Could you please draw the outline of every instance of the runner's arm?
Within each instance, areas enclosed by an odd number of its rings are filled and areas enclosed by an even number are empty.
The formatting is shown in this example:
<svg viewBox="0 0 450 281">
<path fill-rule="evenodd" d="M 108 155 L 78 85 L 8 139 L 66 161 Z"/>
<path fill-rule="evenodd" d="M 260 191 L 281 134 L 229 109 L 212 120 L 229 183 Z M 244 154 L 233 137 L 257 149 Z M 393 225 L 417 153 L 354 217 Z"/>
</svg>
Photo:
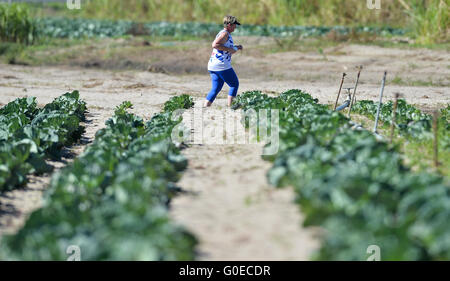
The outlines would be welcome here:
<svg viewBox="0 0 450 281">
<path fill-rule="evenodd" d="M 214 48 L 221 51 L 226 51 L 232 54 L 236 52 L 236 50 L 231 48 L 225 47 L 224 45 L 228 39 L 228 34 L 225 32 L 224 32 L 221 34 L 213 41 L 212 46 Z"/>
</svg>

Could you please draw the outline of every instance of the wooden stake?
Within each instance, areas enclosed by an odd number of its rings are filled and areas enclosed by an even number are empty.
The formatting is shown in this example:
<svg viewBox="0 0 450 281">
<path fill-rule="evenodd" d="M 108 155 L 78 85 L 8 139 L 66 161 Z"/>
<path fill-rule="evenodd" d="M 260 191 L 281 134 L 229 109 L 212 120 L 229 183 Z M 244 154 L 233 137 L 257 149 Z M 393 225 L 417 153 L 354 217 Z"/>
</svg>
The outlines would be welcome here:
<svg viewBox="0 0 450 281">
<path fill-rule="evenodd" d="M 391 123 L 391 127 L 390 142 L 391 143 L 393 142 L 394 130 L 394 129 L 396 122 L 396 113 L 398 102 L 399 94 L 397 93 L 395 93 L 395 98 L 393 106 L 393 115 Z"/>
<path fill-rule="evenodd" d="M 354 91 L 353 96 L 351 99 L 348 112 L 348 116 L 346 117 L 350 118 L 351 111 L 353 104 L 355 101 L 356 91 L 358 84 L 360 76 L 360 75 L 363 67 L 362 65 L 358 67 L 359 70 L 357 75 L 357 79 L 355 83 Z"/>
<path fill-rule="evenodd" d="M 377 110 L 377 113 L 375 118 L 375 122 L 374 126 L 373 133 L 377 133 L 377 129 L 380 112 L 382 104 L 382 99 L 385 86 L 386 77 L 387 75 L 387 71 L 385 71 L 384 74 L 381 87 L 379 98 L 379 102 Z"/>
<path fill-rule="evenodd" d="M 435 168 L 438 168 L 439 164 L 438 157 L 438 115 L 439 117 L 438 111 L 434 111 L 433 116 L 433 128 L 434 138 L 433 142 L 434 160 L 434 164 Z"/>
<path fill-rule="evenodd" d="M 343 75 L 341 81 L 340 86 L 336 100 L 334 107 L 334 110 L 336 110 L 337 106 L 341 91 L 343 84 L 346 74 L 347 73 L 343 73 Z"/>
</svg>

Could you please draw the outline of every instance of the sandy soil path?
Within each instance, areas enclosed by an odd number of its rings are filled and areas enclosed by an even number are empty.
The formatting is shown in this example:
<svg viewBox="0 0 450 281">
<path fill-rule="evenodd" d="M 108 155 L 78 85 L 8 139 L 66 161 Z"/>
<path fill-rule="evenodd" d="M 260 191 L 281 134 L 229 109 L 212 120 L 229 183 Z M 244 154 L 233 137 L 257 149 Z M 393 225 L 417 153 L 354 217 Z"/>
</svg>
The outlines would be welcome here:
<svg viewBox="0 0 450 281">
<path fill-rule="evenodd" d="M 19 97 L 28 96 L 36 96 L 42 105 L 47 103 L 64 92 L 76 89 L 80 91 L 81 97 L 87 101 L 91 108 L 106 109 L 112 109 L 125 100 L 129 100 L 134 104 L 135 112 L 148 119 L 155 113 L 159 111 L 163 103 L 173 95 L 184 94 L 189 94 L 195 97 L 204 97 L 211 87 L 209 75 L 188 75 L 176 76 L 159 73 L 136 71 L 124 71 L 120 72 L 66 67 L 29 67 L 4 65 L 0 65 L 0 105 L 5 104 Z M 305 77 L 299 76 L 300 80 L 273 78 L 257 75 L 251 78 L 240 77 L 240 84 L 239 93 L 251 90 L 260 90 L 267 93 L 277 93 L 294 88 L 305 90 L 318 99 L 322 103 L 334 104 L 342 74 L 337 71 L 330 72 L 326 69 L 322 69 L 321 77 L 309 82 L 303 81 Z M 409 102 L 424 108 L 437 107 L 442 107 L 450 102 L 450 88 L 446 87 L 422 86 L 403 86 L 387 84 L 384 93 L 385 100 L 393 99 L 394 95 L 398 93 Z M 361 75 L 361 79 L 358 88 L 357 99 L 377 100 L 382 76 L 382 72 L 377 72 L 377 81 L 373 78 L 368 78 L 367 68 Z M 347 71 L 348 75 L 344 87 L 353 87 L 357 71 Z M 225 98 L 228 89 L 225 85 L 218 98 Z M 342 96 L 342 101 L 347 97 Z"/>
<path fill-rule="evenodd" d="M 205 138 L 202 144 L 192 144 L 182 152 L 189 160 L 189 165 L 178 185 L 188 192 L 174 198 L 171 205 L 171 214 L 174 220 L 186 227 L 197 236 L 200 242 L 199 249 L 201 260 L 307 260 L 312 252 L 318 247 L 318 242 L 314 237 L 316 230 L 301 228 L 302 218 L 298 208 L 293 202 L 294 196 L 292 189 L 276 189 L 267 183 L 266 174 L 272 164 L 261 159 L 262 145 L 256 144 L 213 144 L 218 138 L 217 134 L 211 138 L 207 131 L 218 125 L 218 117 L 225 112 L 226 101 L 222 99 L 215 102 L 217 110 L 199 116 L 198 111 L 193 116 L 192 109 L 183 114 L 183 124 L 197 132 L 200 126 L 204 125 L 203 132 Z M 231 123 L 232 119 L 224 117 L 226 123 Z M 195 125 L 191 126 L 192 117 L 196 119 Z M 196 104 L 201 104 L 202 99 L 198 99 Z M 233 134 L 226 130 L 227 137 Z M 199 123 L 202 118 L 205 124 Z"/>
</svg>

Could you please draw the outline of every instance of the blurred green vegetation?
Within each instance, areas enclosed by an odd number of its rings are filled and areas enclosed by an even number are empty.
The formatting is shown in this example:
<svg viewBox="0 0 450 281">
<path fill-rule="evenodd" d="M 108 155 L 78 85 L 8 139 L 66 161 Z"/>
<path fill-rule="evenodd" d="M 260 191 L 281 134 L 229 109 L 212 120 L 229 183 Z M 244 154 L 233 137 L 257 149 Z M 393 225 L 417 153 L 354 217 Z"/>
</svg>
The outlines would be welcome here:
<svg viewBox="0 0 450 281">
<path fill-rule="evenodd" d="M 136 21 L 141 22 L 167 21 L 172 22 L 187 22 L 220 23 L 224 14 L 232 14 L 238 17 L 243 24 L 282 26 L 304 25 L 325 26 L 386 26 L 410 29 L 416 43 L 427 45 L 441 42 L 448 42 L 450 32 L 449 11 L 448 0 L 438 0 L 382 1 L 381 10 L 367 8 L 366 1 L 360 0 L 318 0 L 314 1 L 298 0 L 230 0 L 226 1 L 208 0 L 114 0 L 83 1 L 81 10 L 71 10 L 66 8 L 64 3 L 40 4 L 28 4 L 32 9 L 33 17 L 40 17 L 57 16 Z M 19 31 L 21 38 L 32 38 L 33 25 L 29 18 L 27 10 L 21 5 L 8 5 L 2 4 L 0 10 L 0 25 L 3 21 L 0 31 L 5 33 L 5 10 L 13 11 L 16 21 L 8 20 L 10 26 L 20 26 Z"/>
<path fill-rule="evenodd" d="M 8 5 L 4 4 L 0 6 L 0 41 L 21 43 L 30 44 L 35 40 L 37 31 L 35 21 L 30 17 L 29 11 L 27 7 L 22 5 L 14 4 Z"/>
<path fill-rule="evenodd" d="M 449 0 L 415 0 L 381 1 L 381 10 L 368 9 L 365 0 L 318 0 L 314 1 L 300 0 L 231 0 L 225 1 L 209 0 L 96 0 L 83 3 L 81 10 L 72 10 L 64 9 L 55 5 L 49 6 L 54 13 L 67 15 L 101 19 L 123 19 L 143 22 L 144 21 L 199 22 L 220 23 L 225 14 L 232 14 L 239 18 L 241 22 L 246 24 L 286 26 L 299 25 L 332 26 L 340 25 L 349 26 L 385 26 L 411 28 L 418 43 L 427 44 L 448 41 L 449 35 Z"/>
<path fill-rule="evenodd" d="M 190 35 L 199 36 L 199 32 L 209 32 L 212 26 L 204 23 L 212 23 L 219 28 L 222 17 L 226 14 L 232 14 L 238 17 L 244 25 L 239 28 L 236 35 L 296 36 L 299 31 L 304 35 L 316 36 L 328 27 L 334 35 L 342 38 L 342 26 L 350 27 L 350 34 L 345 37 L 361 37 L 361 32 L 375 33 L 382 36 L 403 35 L 402 29 L 408 31 L 407 35 L 415 40 L 411 44 L 428 47 L 444 43 L 448 46 L 450 30 L 449 16 L 449 0 L 438 0 L 382 1 L 381 10 L 367 8 L 365 0 L 319 0 L 315 1 L 297 0 L 239 0 L 220 1 L 214 0 L 87 0 L 82 2 L 82 8 L 78 10 L 69 10 L 64 3 L 5 4 L 0 4 L 0 41 L 26 43 L 36 42 L 37 30 L 46 36 L 57 37 L 78 37 L 101 34 L 119 36 L 126 34 L 133 34 L 148 30 L 150 34 L 173 36 L 173 32 L 186 36 Z M 60 17 L 72 19 L 76 18 L 80 19 L 72 24 L 80 27 L 72 28 L 68 24 L 54 17 Z M 101 21 L 96 22 L 85 20 L 79 25 L 81 18 L 101 20 L 126 20 L 121 22 Z M 167 22 L 185 23 L 172 25 L 162 23 L 154 25 L 160 21 Z M 302 28 L 305 26 L 319 26 L 315 29 Z M 36 23 L 35 18 L 43 18 Z M 140 29 L 134 30 L 137 25 Z M 403 28 L 397 30 L 391 28 Z M 336 41 L 342 41 L 337 37 Z"/>
<path fill-rule="evenodd" d="M 411 7 L 406 10 L 412 20 L 414 28 L 414 32 L 417 38 L 417 43 L 429 44 L 431 43 L 448 41 L 450 33 L 449 8 L 449 1 L 444 2 L 444 0 L 421 1 L 412 1 Z M 426 6 L 420 3 L 429 2 Z"/>
<path fill-rule="evenodd" d="M 225 14 L 232 14 L 238 17 L 242 23 L 265 25 L 356 25 L 377 25 L 383 23 L 394 26 L 404 26 L 405 21 L 404 7 L 396 1 L 382 1 L 382 10 L 371 10 L 367 8 L 366 1 L 356 0 L 318 0 L 314 1 L 300 0 L 230 0 L 226 1 L 210 0 L 129 0 L 125 1 L 119 0 L 97 0 L 86 2 L 80 11 L 81 15 L 99 18 L 125 19 L 141 21 L 173 21 L 182 22 L 187 21 L 220 22 Z M 427 2 L 437 2 L 435 1 L 423 1 Z"/>
</svg>

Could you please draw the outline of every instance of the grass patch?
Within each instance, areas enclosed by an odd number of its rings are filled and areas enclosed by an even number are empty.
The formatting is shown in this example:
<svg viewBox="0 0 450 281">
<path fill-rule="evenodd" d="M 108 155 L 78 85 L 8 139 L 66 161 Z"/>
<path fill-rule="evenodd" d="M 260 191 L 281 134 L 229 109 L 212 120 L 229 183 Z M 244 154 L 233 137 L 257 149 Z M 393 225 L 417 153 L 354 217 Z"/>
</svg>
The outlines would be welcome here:
<svg viewBox="0 0 450 281">
<path fill-rule="evenodd" d="M 441 148 L 438 154 L 438 160 L 440 165 L 436 169 L 434 168 L 433 149 L 433 141 L 419 141 L 407 140 L 401 137 L 397 137 L 394 142 L 400 147 L 402 152 L 405 156 L 405 160 L 409 166 L 413 168 L 413 170 L 425 171 L 429 171 L 436 170 L 441 174 L 446 177 L 450 177 L 450 150 L 446 150 Z"/>
<path fill-rule="evenodd" d="M 301 52 L 315 52 L 319 54 L 325 54 L 324 58 L 328 55 L 346 55 L 345 48 L 338 48 L 338 51 L 324 51 L 328 48 L 339 47 L 344 47 L 351 44 L 358 44 L 370 46 L 376 46 L 384 48 L 392 48 L 409 50 L 420 49 L 442 50 L 446 51 L 450 49 L 450 43 L 422 44 L 412 43 L 407 40 L 403 41 L 393 37 L 366 37 L 362 36 L 348 37 L 350 36 L 339 37 L 330 35 L 332 36 L 324 36 L 312 37 L 303 39 L 298 36 L 282 38 L 273 38 L 275 43 L 268 45 L 255 47 L 263 50 L 265 54 L 296 51 Z M 410 67 L 416 67 L 418 66 L 410 63 Z M 450 65 L 446 67 L 450 68 Z"/>
<path fill-rule="evenodd" d="M 399 76 L 395 76 L 389 83 L 395 85 L 405 86 L 424 87 L 445 87 L 449 86 L 447 82 L 446 84 L 442 79 L 435 80 L 433 81 L 430 76 L 427 80 L 405 80 Z"/>
<path fill-rule="evenodd" d="M 406 138 L 400 135 L 394 130 L 393 144 L 399 147 L 404 156 L 405 164 L 410 167 L 415 171 L 426 171 L 430 172 L 436 170 L 434 166 L 433 151 L 433 140 L 424 141 L 420 141 Z M 437 169 L 438 172 L 442 175 L 448 177 L 450 176 L 450 150 L 441 148 L 438 155 L 438 159 L 440 164 Z M 367 130 L 372 131 L 375 123 L 372 119 L 360 114 L 352 114 L 350 119 L 359 124 Z M 382 135 L 386 140 L 390 140 L 390 126 L 385 125 L 380 119 L 377 130 L 378 134 Z M 441 129 L 440 133 L 441 137 L 445 133 L 443 129 Z M 345 115 L 346 111 L 344 111 Z"/>
<path fill-rule="evenodd" d="M 314 38 L 302 39 L 296 35 L 295 37 L 279 38 L 273 38 L 275 43 L 271 44 L 268 46 L 257 46 L 256 48 L 262 49 L 266 54 L 284 52 L 298 51 L 299 52 L 315 52 L 320 53 L 320 51 L 326 48 L 338 46 L 340 42 L 328 40 L 324 40 L 321 38 Z"/>
<path fill-rule="evenodd" d="M 194 48 L 194 45 L 184 44 L 179 44 L 186 42 L 204 40 L 200 37 L 179 36 L 175 37 L 163 36 L 141 36 L 137 37 L 129 35 L 120 37 L 112 38 L 84 38 L 78 39 L 56 38 L 41 38 L 32 45 L 26 45 L 18 43 L 8 42 L 0 42 L 0 62 L 8 64 L 37 65 L 53 65 L 66 63 L 76 58 L 90 57 L 91 56 L 98 58 L 109 59 L 119 55 L 126 56 L 127 54 L 138 55 L 141 51 L 156 49 L 166 49 L 184 51 Z"/>
<path fill-rule="evenodd" d="M 410 69 L 414 70 L 418 68 L 418 65 L 413 63 L 409 63 L 408 66 Z"/>
<path fill-rule="evenodd" d="M 408 40 L 399 39 L 395 38 L 378 38 L 371 42 L 361 43 L 368 45 L 375 45 L 381 47 L 390 48 L 407 49 L 405 50 L 412 49 L 422 49 L 424 48 L 434 50 L 441 50 L 448 51 L 450 48 L 450 42 L 434 43 L 419 43 L 415 41 L 411 42 Z"/>
</svg>

